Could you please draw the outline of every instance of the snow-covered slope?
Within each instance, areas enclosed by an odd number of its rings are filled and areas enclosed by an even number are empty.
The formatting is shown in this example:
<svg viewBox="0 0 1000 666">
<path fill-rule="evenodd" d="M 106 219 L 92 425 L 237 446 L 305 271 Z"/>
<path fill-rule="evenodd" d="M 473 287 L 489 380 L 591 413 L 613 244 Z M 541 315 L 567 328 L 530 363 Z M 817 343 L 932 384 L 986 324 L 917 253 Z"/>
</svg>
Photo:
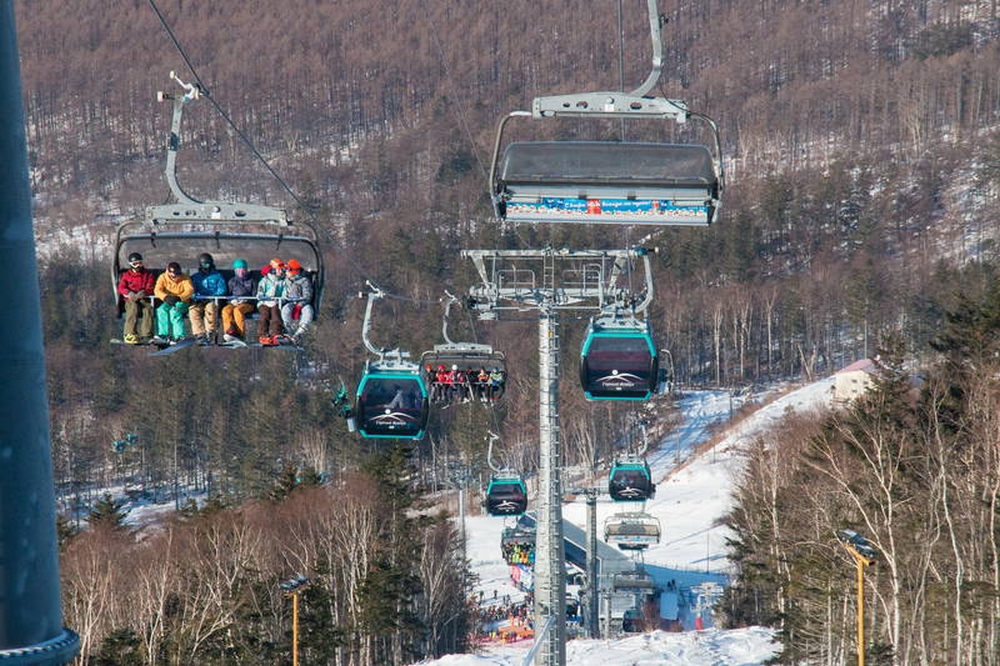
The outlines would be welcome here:
<svg viewBox="0 0 1000 666">
<path fill-rule="evenodd" d="M 833 384 L 832 377 L 783 394 L 726 429 L 723 424 L 730 418 L 733 405 L 729 394 L 721 391 L 696 391 L 684 395 L 678 404 L 684 417 L 680 426 L 664 438 L 647 457 L 657 485 L 656 498 L 646 503 L 645 510 L 660 520 L 663 532 L 662 542 L 644 552 L 645 569 L 664 586 L 671 580 L 683 590 L 705 581 L 725 583 L 729 565 L 725 552 L 726 528 L 718 524 L 730 507 L 730 487 L 741 462 L 741 446 L 792 411 L 805 411 L 830 403 Z M 572 640 L 567 647 L 567 663 L 577 666 L 760 666 L 777 651 L 769 629 L 753 628 L 724 631 L 710 628 L 711 618 L 704 616 L 705 630 L 670 633 L 660 631 L 613 640 Z M 493 600 L 519 602 L 524 595 L 510 582 L 508 568 L 500 556 L 499 543 L 503 520 L 483 516 L 466 518 L 467 552 L 478 579 L 485 605 Z M 521 663 L 530 645 L 527 641 L 513 645 L 489 645 L 479 655 L 453 655 L 425 663 L 429 666 L 513 666 Z M 582 498 L 564 505 L 563 517 L 581 527 L 585 524 L 585 504 Z M 598 523 L 621 509 L 606 497 L 598 501 Z M 692 629 L 694 618 L 690 612 L 681 615 L 685 629 Z M 713 432 L 722 432 L 713 447 L 704 447 Z"/>
</svg>

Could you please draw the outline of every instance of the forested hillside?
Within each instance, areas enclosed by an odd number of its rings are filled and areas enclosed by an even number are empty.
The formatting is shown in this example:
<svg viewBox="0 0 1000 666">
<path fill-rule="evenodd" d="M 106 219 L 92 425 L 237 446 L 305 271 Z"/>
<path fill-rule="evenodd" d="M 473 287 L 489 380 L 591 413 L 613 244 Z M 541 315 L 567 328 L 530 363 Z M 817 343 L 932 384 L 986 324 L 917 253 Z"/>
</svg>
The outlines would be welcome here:
<svg viewBox="0 0 1000 666">
<path fill-rule="evenodd" d="M 728 183 L 718 221 L 708 230 L 616 228 L 501 228 L 492 220 L 485 180 L 497 122 L 509 110 L 529 108 L 534 95 L 620 88 L 617 2 L 595 1 L 368 0 L 259 2 L 162 0 L 156 4 L 184 51 L 185 61 L 147 1 L 17 2 L 17 13 L 43 290 L 56 476 L 61 493 L 87 507 L 101 486 L 128 482 L 141 492 L 182 502 L 180 488 L 204 490 L 232 504 L 264 496 L 288 467 L 336 478 L 371 452 L 345 428 L 328 401 L 342 380 L 354 388 L 365 354 L 360 338 L 363 303 L 355 298 L 367 278 L 400 298 L 380 303 L 374 334 L 380 343 L 418 351 L 440 341 L 441 307 L 430 303 L 448 291 L 463 294 L 473 277 L 458 253 L 461 248 L 620 247 L 641 243 L 658 247 L 652 324 L 672 357 L 677 381 L 735 387 L 759 381 L 822 375 L 869 354 L 891 333 L 910 358 L 933 359 L 932 340 L 966 298 L 990 292 L 997 255 L 1000 118 L 1000 25 L 995 2 L 662 1 L 665 62 L 659 92 L 719 121 Z M 116 225 L 169 196 L 162 172 L 170 106 L 156 102 L 156 90 L 170 90 L 170 69 L 209 94 L 185 113 L 179 180 L 194 197 L 278 204 L 322 229 L 329 279 L 321 318 L 304 355 L 201 353 L 159 360 L 105 343 L 120 332 L 111 297 L 109 245 Z M 453 338 L 493 342 L 509 356 L 511 386 L 501 408 L 436 413 L 427 439 L 410 453 L 420 483 L 433 487 L 447 458 L 484 472 L 484 432 L 500 429 L 505 463 L 532 468 L 536 436 L 536 332 L 530 321 L 482 323 L 463 310 L 452 317 Z M 585 402 L 576 390 L 562 392 L 566 463 L 591 463 L 608 455 L 630 411 Z M 650 70 L 645 1 L 624 0 L 624 88 L 634 89 Z M 531 137 L 619 138 L 618 124 L 569 122 L 523 129 Z M 374 648 L 360 639 L 339 656 L 351 664 L 401 656 L 401 643 Z M 562 365 L 568 385 L 574 380 L 582 323 L 565 321 Z M 627 127 L 626 139 L 703 140 L 685 128 Z M 131 431 L 142 445 L 122 457 L 108 445 Z M 289 188 L 273 177 L 238 137 L 244 133 Z M 371 639 L 373 628 L 356 617 L 342 625 Z M 93 631 L 96 642 L 116 627 L 109 621 Z"/>
</svg>

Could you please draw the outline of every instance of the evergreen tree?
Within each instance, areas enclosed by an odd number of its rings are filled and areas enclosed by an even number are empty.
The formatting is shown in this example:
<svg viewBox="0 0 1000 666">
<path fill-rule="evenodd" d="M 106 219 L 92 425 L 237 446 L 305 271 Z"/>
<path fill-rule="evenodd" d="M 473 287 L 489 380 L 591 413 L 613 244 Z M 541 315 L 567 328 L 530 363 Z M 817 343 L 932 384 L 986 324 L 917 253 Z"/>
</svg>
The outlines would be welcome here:
<svg viewBox="0 0 1000 666">
<path fill-rule="evenodd" d="M 106 493 L 95 502 L 87 517 L 88 522 L 94 529 L 108 529 L 114 531 L 128 531 L 125 521 L 129 513 L 124 507 L 127 502 L 123 499 L 119 500 L 114 499 L 110 493 Z"/>
</svg>

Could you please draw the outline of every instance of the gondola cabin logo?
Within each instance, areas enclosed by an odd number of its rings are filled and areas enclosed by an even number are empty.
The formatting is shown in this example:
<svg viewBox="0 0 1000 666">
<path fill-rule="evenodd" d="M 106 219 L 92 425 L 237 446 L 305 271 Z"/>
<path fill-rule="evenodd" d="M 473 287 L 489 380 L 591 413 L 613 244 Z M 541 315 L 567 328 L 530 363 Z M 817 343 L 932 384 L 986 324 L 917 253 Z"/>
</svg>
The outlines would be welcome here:
<svg viewBox="0 0 1000 666">
<path fill-rule="evenodd" d="M 601 388 L 612 390 L 621 390 L 634 388 L 640 385 L 641 378 L 633 373 L 621 372 L 612 369 L 611 374 L 598 378 L 597 381 Z"/>
</svg>

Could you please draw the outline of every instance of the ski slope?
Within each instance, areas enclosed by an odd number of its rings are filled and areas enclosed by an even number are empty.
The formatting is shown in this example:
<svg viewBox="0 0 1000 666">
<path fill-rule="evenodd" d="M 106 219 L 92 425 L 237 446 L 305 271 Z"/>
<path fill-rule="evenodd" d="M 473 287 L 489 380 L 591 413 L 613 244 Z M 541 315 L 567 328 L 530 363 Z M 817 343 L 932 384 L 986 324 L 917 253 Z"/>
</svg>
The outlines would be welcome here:
<svg viewBox="0 0 1000 666">
<path fill-rule="evenodd" d="M 771 630 L 758 627 L 724 631 L 712 627 L 710 613 L 701 614 L 703 630 L 694 630 L 695 620 L 686 591 L 704 582 L 726 583 L 730 567 L 725 551 L 727 529 L 719 523 L 730 507 L 730 488 L 741 463 L 741 447 L 792 411 L 806 411 L 831 404 L 833 377 L 782 394 L 727 429 L 733 406 L 729 393 L 721 391 L 693 391 L 682 396 L 678 403 L 683 416 L 681 425 L 662 439 L 647 457 L 657 488 L 655 499 L 646 502 L 645 511 L 660 519 L 663 535 L 660 543 L 644 551 L 645 570 L 664 588 L 671 581 L 681 592 L 674 601 L 680 602 L 679 617 L 686 631 L 676 632 L 658 631 L 611 640 L 572 639 L 567 646 L 567 663 L 580 666 L 761 666 L 778 651 Z M 493 600 L 519 602 L 525 595 L 510 582 L 509 569 L 500 556 L 499 542 L 504 520 L 486 516 L 466 517 L 467 555 L 477 576 L 484 606 Z M 420 663 L 426 666 L 520 666 L 531 646 L 529 640 L 513 644 L 484 646 L 479 654 L 453 655 Z M 586 508 L 582 497 L 564 504 L 563 518 L 584 528 Z M 598 500 L 598 525 L 620 509 L 606 496 Z M 714 432 L 723 433 L 714 446 L 696 453 L 696 448 L 707 443 Z"/>
</svg>

